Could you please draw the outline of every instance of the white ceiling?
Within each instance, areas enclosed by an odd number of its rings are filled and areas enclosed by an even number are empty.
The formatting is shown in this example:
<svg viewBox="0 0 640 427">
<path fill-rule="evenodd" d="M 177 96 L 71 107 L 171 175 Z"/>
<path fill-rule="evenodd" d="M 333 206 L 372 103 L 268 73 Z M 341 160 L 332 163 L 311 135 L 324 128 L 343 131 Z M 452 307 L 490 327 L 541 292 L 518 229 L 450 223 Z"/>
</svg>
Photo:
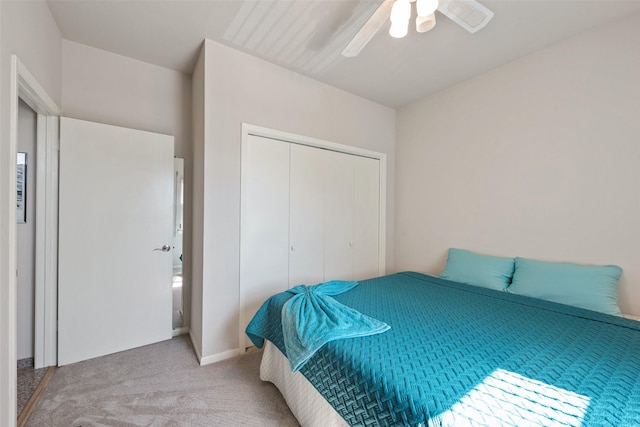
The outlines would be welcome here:
<svg viewBox="0 0 640 427">
<path fill-rule="evenodd" d="M 487 27 L 472 35 L 438 12 L 436 28 L 420 35 L 411 29 L 405 39 L 393 39 L 388 34 L 388 24 L 379 32 L 357 58 L 343 58 L 339 53 L 378 6 L 382 0 L 211 0 L 206 1 L 174 0 L 115 1 L 109 0 L 48 0 L 49 7 L 64 38 L 181 72 L 191 74 L 202 40 L 206 38 L 225 44 L 350 92 L 391 107 L 396 108 L 606 22 L 640 12 L 640 0 L 479 0 L 496 14 Z"/>
</svg>

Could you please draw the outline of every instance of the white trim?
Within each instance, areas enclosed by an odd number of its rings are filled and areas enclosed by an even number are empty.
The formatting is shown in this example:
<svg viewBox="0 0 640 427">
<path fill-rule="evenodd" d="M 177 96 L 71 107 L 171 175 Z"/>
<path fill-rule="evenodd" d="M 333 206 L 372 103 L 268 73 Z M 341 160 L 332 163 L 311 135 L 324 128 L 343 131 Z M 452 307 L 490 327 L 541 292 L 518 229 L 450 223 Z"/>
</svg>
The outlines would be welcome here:
<svg viewBox="0 0 640 427">
<path fill-rule="evenodd" d="M 40 314 L 44 315 L 44 345 L 43 366 L 55 366 L 57 362 L 57 330 L 58 252 L 58 226 L 59 150 L 59 116 L 46 116 L 46 139 L 42 142 L 46 151 L 46 160 L 44 173 L 46 177 L 45 188 L 45 200 L 43 209 L 45 213 L 41 231 L 44 236 L 44 281 L 41 289 L 44 293 L 44 311 Z"/>
<path fill-rule="evenodd" d="M 11 60 L 16 62 L 17 74 L 18 96 L 26 102 L 38 115 L 36 150 L 37 159 L 36 166 L 36 214 L 35 273 L 34 364 L 35 368 L 57 365 L 57 259 L 58 169 L 59 136 L 58 129 L 60 110 L 44 89 L 14 54 Z"/>
<path fill-rule="evenodd" d="M 46 130 L 47 117 L 41 114 L 37 114 L 36 141 L 36 181 L 35 204 L 36 208 L 35 215 L 35 262 L 34 275 L 35 279 L 34 330 L 34 368 L 38 369 L 45 366 L 45 352 L 44 348 L 45 338 L 45 318 L 44 314 L 45 308 L 45 294 L 44 290 L 46 273 L 45 272 L 45 234 L 41 232 L 45 223 L 45 210 L 40 208 L 45 206 L 46 199 L 45 197 L 46 177 L 45 173 L 47 153 L 46 152 Z"/>
<path fill-rule="evenodd" d="M 0 290 L 0 425 L 5 425 L 9 427 L 13 427 L 16 423 L 17 416 L 16 411 L 16 382 L 17 372 L 9 362 L 13 361 L 17 363 L 16 346 L 9 343 L 15 343 L 16 335 L 15 322 L 12 326 L 9 321 L 14 317 L 15 311 L 11 313 L 11 306 L 15 304 L 15 294 L 11 294 L 11 278 L 14 274 L 10 267 L 10 260 L 12 249 L 11 243 L 8 238 L 12 227 L 15 231 L 15 225 L 11 224 L 15 219 L 15 200 L 8 196 L 15 193 L 12 184 L 7 182 L 6 187 L 1 183 L 7 181 L 9 177 L 14 175 L 9 169 L 9 165 L 13 163 L 11 157 L 4 158 L 5 149 L 4 144 L 0 142 L 0 203 L 0 236 L 5 237 L 5 232 L 7 238 L 2 238 L 0 242 Z M 4 123 L 0 120 L 0 140 L 2 139 Z M 0 7 L 0 34 L 2 25 L 2 7 Z M 0 65 L 0 87 L 4 81 Z M 7 146 L 8 153 L 12 152 L 11 147 Z M 6 270 L 3 268 L 6 260 Z M 10 216 L 13 211 L 13 220 Z"/>
<path fill-rule="evenodd" d="M 377 152 L 370 150 L 323 140 L 295 134 L 274 129 L 267 128 L 246 123 L 242 123 L 242 142 L 244 143 L 246 136 L 251 135 L 274 139 L 290 143 L 294 143 L 338 152 L 376 159 L 386 162 L 386 154 Z"/>
<path fill-rule="evenodd" d="M 45 114 L 51 116 L 61 116 L 61 110 L 53 100 L 23 64 L 16 55 L 12 55 L 12 67 L 15 60 L 17 68 L 17 82 L 19 90 L 19 97 L 23 99 L 36 113 Z M 15 80 L 12 80 L 12 89 L 15 82 Z"/>
<path fill-rule="evenodd" d="M 232 358 L 237 356 L 241 354 L 241 349 L 231 349 L 233 350 L 228 350 L 224 352 L 209 356 L 200 359 L 200 365 L 202 366 L 214 363 Z"/>
<path fill-rule="evenodd" d="M 387 158 L 386 154 L 356 147 L 313 138 L 250 124 L 242 122 L 241 153 L 246 153 L 249 135 L 273 139 L 289 143 L 293 143 L 328 150 L 370 158 L 379 160 L 380 169 L 379 220 L 379 233 L 378 272 L 379 276 L 386 274 L 386 226 Z M 245 299 L 242 290 L 242 281 L 240 275 L 242 270 L 241 266 L 238 271 L 239 310 L 239 345 L 241 354 L 247 351 L 244 347 L 245 337 L 243 326 L 246 322 L 244 311 Z M 240 224 L 244 223 L 246 204 L 246 171 L 245 158 L 241 155 L 241 192 L 240 197 L 241 203 Z M 242 244 L 240 244 L 240 262 L 242 262 Z M 242 232 L 240 228 L 240 242 L 242 242 Z"/>
<path fill-rule="evenodd" d="M 241 354 L 241 349 L 233 349 L 220 353 L 209 356 L 203 358 L 200 350 L 196 344 L 196 341 L 191 330 L 190 329 L 189 335 L 192 345 L 194 351 L 199 364 L 202 366 L 217 362 L 231 358 L 237 356 Z"/>
<path fill-rule="evenodd" d="M 15 189 L 16 168 L 15 163 L 18 133 L 18 98 L 22 99 L 37 113 L 46 115 L 46 130 L 38 129 L 37 138 L 38 158 L 42 158 L 40 152 L 44 153 L 45 162 L 38 162 L 36 174 L 45 179 L 36 178 L 36 210 L 36 242 L 40 244 L 45 243 L 45 248 L 40 247 L 36 252 L 36 280 L 40 282 L 40 287 L 36 283 L 36 303 L 39 307 L 44 306 L 44 311 L 36 312 L 36 340 L 41 339 L 36 345 L 38 364 L 55 365 L 57 338 L 55 332 L 56 328 L 57 256 L 57 154 L 49 156 L 48 151 L 51 147 L 57 147 L 58 134 L 57 125 L 61 110 L 15 54 L 11 56 L 9 135 L 9 152 L 6 161 L 9 177 L 9 189 Z M 8 264 L 7 276 L 0 279 L 6 283 L 7 298 L 0 310 L 4 338 L 0 350 L 1 370 L 0 374 L 3 399 L 0 403 L 0 425 L 15 426 L 16 418 L 16 351 L 16 268 L 17 264 L 16 227 L 15 209 L 10 209 L 7 216 L 8 226 L 8 240 L 6 244 Z M 9 191 L 9 206 L 16 206 L 16 195 L 15 191 Z M 42 119 L 38 119 L 39 126 L 43 124 Z M 44 203 L 42 197 L 46 197 Z"/>
<path fill-rule="evenodd" d="M 5 245 L 8 268 L 0 280 L 6 288 L 7 299 L 1 308 L 2 345 L 0 345 L 0 358 L 3 362 L 0 367 L 1 390 L 0 417 L 0 425 L 14 426 L 16 422 L 16 369 L 17 363 L 16 326 L 16 222 L 15 209 L 10 209 L 7 214 L 8 226 L 8 240 Z M 57 141 L 57 118 L 61 111 L 16 55 L 11 55 L 9 136 L 8 157 L 6 163 L 10 189 L 15 189 L 18 113 L 18 98 L 22 99 L 37 113 L 47 115 L 46 138 L 38 130 L 39 142 L 45 141 L 49 147 L 52 140 Z M 42 248 L 36 248 L 37 257 L 40 262 L 44 261 L 44 274 L 54 273 L 57 262 L 57 241 L 51 237 L 57 237 L 57 187 L 51 187 L 46 202 L 40 207 L 45 209 L 45 225 L 36 223 L 36 233 L 44 233 L 44 237 L 37 235 L 36 242 L 48 242 L 50 251 L 42 259 Z M 54 321 L 54 325 L 47 325 L 41 335 L 49 337 L 36 347 L 44 357 L 43 363 L 55 362 L 56 337 L 50 333 L 55 329 L 56 309 L 55 289 L 57 282 L 55 276 L 46 278 L 47 286 L 53 286 L 55 290 L 36 297 L 39 306 L 49 307 L 49 312 L 36 313 L 36 321 L 42 321 L 38 316 Z M 57 176 L 57 165 L 45 163 L 41 166 L 48 166 L 44 178 L 53 177 L 54 169 Z M 15 207 L 16 199 L 15 191 L 9 191 L 9 205 Z M 36 198 L 48 191 L 39 187 L 37 178 Z M 37 265 L 38 278 L 43 278 L 43 265 Z M 47 185 L 57 185 L 57 181 L 46 180 Z M 47 354 L 53 347 L 53 360 Z M 40 175 L 40 164 L 36 169 Z M 38 215 L 41 221 L 44 216 Z"/>
<path fill-rule="evenodd" d="M 16 425 L 17 380 L 16 305 L 16 270 L 17 266 L 16 225 L 16 195 L 15 191 L 16 183 L 17 124 L 18 110 L 18 73 L 17 58 L 12 56 L 11 61 L 10 80 L 10 109 L 8 154 L 2 169 L 9 176 L 2 179 L 8 178 L 9 196 L 9 209 L 6 215 L 8 221 L 7 228 L 8 240 L 2 243 L 4 255 L 7 260 L 7 269 L 0 280 L 6 291 L 6 300 L 0 300 L 2 306 L 0 312 L 0 326 L 2 330 L 2 342 L 0 346 L 0 378 L 1 382 L 0 417 L 0 425 L 11 427 Z"/>
<path fill-rule="evenodd" d="M 250 132 L 247 125 L 243 122 L 242 126 L 241 149 L 241 153 L 240 210 L 239 249 L 238 291 L 239 311 L 239 337 L 238 344 L 241 354 L 246 353 L 246 339 L 243 325 L 248 323 L 245 319 L 245 314 L 244 310 L 246 299 L 242 287 L 242 263 L 245 258 L 244 254 L 246 250 L 245 245 L 243 245 L 243 235 L 242 224 L 246 223 L 247 213 L 247 199 L 246 201 L 248 174 L 246 164 L 246 154 Z"/>
<path fill-rule="evenodd" d="M 379 242 L 378 265 L 379 266 L 378 273 L 381 276 L 386 274 L 386 232 L 387 210 L 386 190 L 387 176 L 387 161 L 386 154 L 382 153 L 380 159 L 379 157 L 380 174 L 379 217 Z"/>
</svg>

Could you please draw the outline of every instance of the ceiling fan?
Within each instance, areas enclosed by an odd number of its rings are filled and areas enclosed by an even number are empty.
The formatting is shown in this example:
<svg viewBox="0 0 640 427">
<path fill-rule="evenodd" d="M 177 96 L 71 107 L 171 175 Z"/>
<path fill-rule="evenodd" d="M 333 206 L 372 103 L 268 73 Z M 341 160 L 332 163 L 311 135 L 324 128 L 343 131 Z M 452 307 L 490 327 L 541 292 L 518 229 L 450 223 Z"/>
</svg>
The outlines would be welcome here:
<svg viewBox="0 0 640 427">
<path fill-rule="evenodd" d="M 483 28 L 494 16 L 493 12 L 475 0 L 384 0 L 379 7 L 344 49 L 341 54 L 346 57 L 356 57 L 387 21 L 392 21 L 389 33 L 392 37 L 400 38 L 407 34 L 409 21 L 411 16 L 411 3 L 415 2 L 417 11 L 416 28 L 417 32 L 426 32 L 433 28 L 436 23 L 435 11 L 438 11 L 471 33 L 474 33 Z"/>
</svg>

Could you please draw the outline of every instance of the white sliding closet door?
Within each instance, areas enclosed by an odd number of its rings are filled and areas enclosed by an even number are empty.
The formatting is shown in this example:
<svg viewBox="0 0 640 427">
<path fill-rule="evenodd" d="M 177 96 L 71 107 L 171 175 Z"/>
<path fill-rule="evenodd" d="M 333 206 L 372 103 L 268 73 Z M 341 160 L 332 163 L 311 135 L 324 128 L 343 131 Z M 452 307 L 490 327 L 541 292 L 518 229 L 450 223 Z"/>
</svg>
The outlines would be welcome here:
<svg viewBox="0 0 640 427">
<path fill-rule="evenodd" d="M 354 206 L 354 164 L 355 156 L 337 152 L 323 150 L 325 159 L 324 178 L 324 221 L 325 225 L 324 242 L 324 280 L 354 280 L 354 252 L 353 248 Z"/>
<path fill-rule="evenodd" d="M 354 166 L 354 221 L 353 234 L 354 250 L 353 271 L 354 279 L 359 280 L 379 276 L 380 236 L 379 237 L 380 224 L 380 161 L 372 158 L 353 156 Z"/>
<path fill-rule="evenodd" d="M 324 215 L 324 183 L 327 151 L 298 144 L 290 144 L 290 199 L 289 222 L 290 220 L 289 288 L 301 284 L 313 285 L 324 281 L 324 238 L 325 234 Z"/>
<path fill-rule="evenodd" d="M 241 232 L 241 266 L 240 279 L 242 306 L 241 328 L 243 332 L 248 323 L 264 301 L 270 296 L 286 289 L 288 284 L 289 254 L 289 143 L 251 135 L 243 149 Z M 252 345 L 245 337 L 246 346 Z"/>
<path fill-rule="evenodd" d="M 265 300 L 272 295 L 300 284 L 312 285 L 331 280 L 359 280 L 379 276 L 383 251 L 380 237 L 381 223 L 381 159 L 350 153 L 351 147 L 345 147 L 345 153 L 335 144 L 323 145 L 314 140 L 308 145 L 248 134 L 244 135 L 242 150 L 240 276 L 240 345 L 246 347 L 251 345 L 244 332 L 248 323 Z"/>
</svg>

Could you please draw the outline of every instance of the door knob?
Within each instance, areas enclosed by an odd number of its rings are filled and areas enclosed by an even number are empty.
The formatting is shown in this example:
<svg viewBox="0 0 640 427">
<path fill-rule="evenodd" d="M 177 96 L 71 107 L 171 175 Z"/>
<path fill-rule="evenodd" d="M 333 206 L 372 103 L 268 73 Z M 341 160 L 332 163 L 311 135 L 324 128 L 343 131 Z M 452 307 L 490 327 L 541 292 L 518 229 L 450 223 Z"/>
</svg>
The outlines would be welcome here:
<svg viewBox="0 0 640 427">
<path fill-rule="evenodd" d="M 158 251 L 169 252 L 171 250 L 171 246 L 169 245 L 164 245 L 160 248 L 155 248 L 154 251 Z"/>
</svg>

